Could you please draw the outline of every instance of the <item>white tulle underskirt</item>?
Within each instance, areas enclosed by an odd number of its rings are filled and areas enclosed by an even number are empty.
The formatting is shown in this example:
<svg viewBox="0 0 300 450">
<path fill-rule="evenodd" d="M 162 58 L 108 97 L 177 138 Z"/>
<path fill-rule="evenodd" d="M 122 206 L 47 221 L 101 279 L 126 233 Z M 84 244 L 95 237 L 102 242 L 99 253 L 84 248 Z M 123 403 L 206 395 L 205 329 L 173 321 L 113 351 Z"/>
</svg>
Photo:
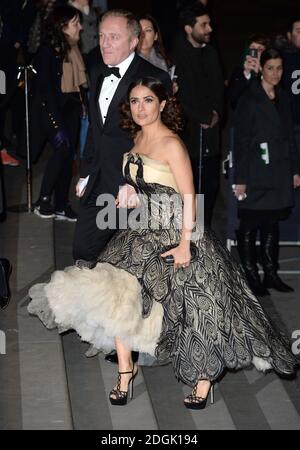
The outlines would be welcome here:
<svg viewBox="0 0 300 450">
<path fill-rule="evenodd" d="M 32 300 L 27 308 L 30 314 L 37 315 L 48 329 L 58 328 L 60 332 L 74 329 L 83 340 L 106 352 L 114 348 L 114 337 L 120 337 L 131 349 L 153 355 L 161 332 L 163 315 L 162 305 L 154 301 L 150 316 L 142 319 L 142 309 L 141 288 L 136 278 L 127 272 L 106 263 L 99 263 L 93 270 L 85 269 L 80 269 L 74 266 L 65 268 L 64 271 L 57 271 L 52 274 L 51 283 L 34 285 L 28 292 Z"/>
</svg>

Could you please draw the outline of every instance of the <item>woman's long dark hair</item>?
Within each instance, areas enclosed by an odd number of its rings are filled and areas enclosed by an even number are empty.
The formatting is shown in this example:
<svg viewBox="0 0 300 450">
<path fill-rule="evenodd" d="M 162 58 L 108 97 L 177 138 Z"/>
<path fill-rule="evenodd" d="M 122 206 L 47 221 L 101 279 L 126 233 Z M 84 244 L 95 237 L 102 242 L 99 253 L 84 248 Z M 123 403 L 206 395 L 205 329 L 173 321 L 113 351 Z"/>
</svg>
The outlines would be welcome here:
<svg viewBox="0 0 300 450">
<path fill-rule="evenodd" d="M 283 59 L 282 55 L 278 49 L 274 48 L 267 48 L 261 55 L 260 63 L 263 68 L 269 59 Z"/>
<path fill-rule="evenodd" d="M 126 101 L 121 106 L 122 119 L 121 124 L 121 128 L 127 131 L 133 139 L 141 128 L 141 127 L 134 122 L 132 116 L 130 108 L 130 95 L 133 89 L 137 86 L 144 86 L 151 90 L 158 99 L 160 103 L 166 100 L 166 104 L 161 114 L 161 119 L 164 125 L 173 132 L 176 133 L 180 132 L 183 128 L 183 121 L 181 108 L 177 100 L 173 95 L 169 95 L 166 88 L 160 80 L 149 77 L 145 77 L 132 83 L 129 88 Z"/>
<path fill-rule="evenodd" d="M 154 48 L 158 54 L 166 63 L 168 67 L 168 68 L 172 66 L 172 63 L 165 49 L 163 42 L 162 34 L 160 30 L 159 26 L 155 18 L 149 14 L 145 14 L 138 17 L 139 21 L 144 20 L 151 22 L 154 31 L 157 35 L 157 39 L 154 43 Z"/>
<path fill-rule="evenodd" d="M 68 5 L 62 5 L 55 7 L 48 17 L 45 23 L 43 39 L 43 43 L 53 48 L 58 52 L 62 59 L 64 59 L 69 51 L 70 47 L 63 29 L 73 18 L 78 17 L 80 21 L 82 18 L 81 12 L 73 7 Z"/>
</svg>

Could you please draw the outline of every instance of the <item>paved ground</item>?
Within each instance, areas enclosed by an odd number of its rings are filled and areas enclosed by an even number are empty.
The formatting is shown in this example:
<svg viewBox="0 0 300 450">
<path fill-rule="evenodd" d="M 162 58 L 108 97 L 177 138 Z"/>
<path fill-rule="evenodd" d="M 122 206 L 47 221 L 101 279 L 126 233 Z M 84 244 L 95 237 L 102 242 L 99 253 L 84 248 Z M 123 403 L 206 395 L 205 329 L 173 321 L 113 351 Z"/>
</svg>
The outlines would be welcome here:
<svg viewBox="0 0 300 450">
<path fill-rule="evenodd" d="M 6 354 L 0 354 L 0 430 L 28 429 L 164 430 L 262 429 L 266 430 L 289 429 L 300 429 L 300 380 L 287 381 L 279 379 L 275 374 L 262 375 L 254 370 L 241 371 L 237 373 L 227 373 L 217 386 L 215 404 L 200 412 L 188 412 L 181 403 L 188 390 L 175 380 L 170 366 L 155 368 L 144 368 L 139 372 L 134 399 L 125 409 L 111 407 L 107 397 L 109 391 L 115 383 L 115 368 L 104 361 L 103 355 L 90 359 L 83 357 L 88 345 L 81 342 L 75 333 L 69 333 L 60 338 L 55 331 L 46 331 L 37 318 L 27 315 L 28 289 L 33 283 L 47 280 L 54 268 L 62 268 L 71 263 L 70 251 L 74 225 L 42 220 L 31 214 L 22 214 L 9 212 L 6 223 L 0 224 L 0 255 L 10 258 L 14 266 L 11 282 L 13 291 L 13 298 L 7 310 L 0 312 L 0 328 L 6 335 Z M 297 289 L 295 293 L 283 296 L 276 294 L 262 303 L 269 314 L 291 335 L 294 330 L 300 330 L 300 276 L 294 275 L 284 278 Z M 9 206 L 24 202 L 26 193 L 24 168 L 5 168 L 5 176 Z M 299 269 L 300 249 L 284 249 L 280 254 L 286 268 Z M 224 227 L 225 212 L 220 198 L 215 225 L 221 234 Z M 43 165 L 42 161 L 34 170 L 34 191 L 36 195 Z"/>
</svg>

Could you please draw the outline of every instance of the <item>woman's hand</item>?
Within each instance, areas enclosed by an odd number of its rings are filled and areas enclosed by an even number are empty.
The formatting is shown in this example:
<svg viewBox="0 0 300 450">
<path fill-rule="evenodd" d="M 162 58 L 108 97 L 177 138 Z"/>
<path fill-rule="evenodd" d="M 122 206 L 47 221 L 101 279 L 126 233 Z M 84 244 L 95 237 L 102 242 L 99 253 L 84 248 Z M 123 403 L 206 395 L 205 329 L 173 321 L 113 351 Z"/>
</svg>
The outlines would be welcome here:
<svg viewBox="0 0 300 450">
<path fill-rule="evenodd" d="M 246 193 L 247 185 L 234 185 L 233 188 L 233 192 L 236 198 L 240 201 L 245 200 L 247 196 Z"/>
<path fill-rule="evenodd" d="M 122 186 L 119 190 L 119 192 L 116 200 L 116 204 L 117 208 L 126 208 L 131 209 L 138 208 L 140 205 L 140 201 L 138 197 L 138 195 L 132 185 L 127 184 Z"/>
<path fill-rule="evenodd" d="M 300 187 L 300 176 L 299 174 L 295 174 L 297 175 L 294 175 L 293 179 L 294 187 L 295 189 Z"/>
<path fill-rule="evenodd" d="M 184 246 L 180 245 L 162 254 L 161 255 L 162 258 L 172 255 L 174 259 L 174 267 L 175 269 L 182 268 L 187 268 L 189 265 L 191 260 L 191 256 L 190 245 L 186 246 Z"/>
</svg>

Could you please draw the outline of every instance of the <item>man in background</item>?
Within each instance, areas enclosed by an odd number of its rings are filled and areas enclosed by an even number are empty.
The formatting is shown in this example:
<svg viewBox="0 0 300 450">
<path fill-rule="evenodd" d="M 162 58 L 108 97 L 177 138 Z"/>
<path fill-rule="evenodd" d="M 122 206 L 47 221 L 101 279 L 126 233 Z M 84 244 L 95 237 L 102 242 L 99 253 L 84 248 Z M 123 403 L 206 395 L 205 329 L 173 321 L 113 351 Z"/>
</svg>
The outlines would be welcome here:
<svg viewBox="0 0 300 450">
<path fill-rule="evenodd" d="M 219 185 L 220 137 L 219 123 L 223 113 L 224 91 L 224 83 L 220 61 L 217 52 L 210 44 L 212 29 L 208 10 L 198 1 L 197 3 L 182 10 L 180 17 L 184 35 L 177 40 L 173 53 L 173 61 L 176 66 L 176 72 L 179 89 L 178 98 L 183 107 L 186 123 L 183 138 L 191 158 L 196 192 L 204 195 L 205 225 L 210 226 L 212 221 L 212 216 Z M 202 175 L 200 184 L 199 175 L 199 169 L 202 162 Z"/>
</svg>

